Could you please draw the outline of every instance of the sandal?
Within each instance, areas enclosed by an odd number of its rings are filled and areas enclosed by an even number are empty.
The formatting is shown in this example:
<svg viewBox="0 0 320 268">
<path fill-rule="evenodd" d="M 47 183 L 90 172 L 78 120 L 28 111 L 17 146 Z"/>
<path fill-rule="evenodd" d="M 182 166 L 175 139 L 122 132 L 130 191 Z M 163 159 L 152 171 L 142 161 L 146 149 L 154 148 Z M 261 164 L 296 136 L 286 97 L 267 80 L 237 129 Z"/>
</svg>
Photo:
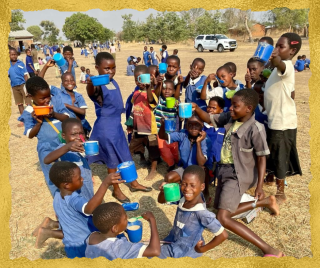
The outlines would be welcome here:
<svg viewBox="0 0 320 268">
<path fill-rule="evenodd" d="M 130 185 L 129 188 L 132 193 L 133 192 L 141 191 L 144 192 L 148 192 L 152 191 L 152 187 L 145 187 L 145 189 L 138 189 L 132 188 Z"/>
<path fill-rule="evenodd" d="M 129 198 L 127 198 L 123 200 L 120 199 L 115 196 L 113 192 L 112 194 L 112 198 L 113 197 L 121 203 L 130 203 L 131 202 Z"/>
</svg>

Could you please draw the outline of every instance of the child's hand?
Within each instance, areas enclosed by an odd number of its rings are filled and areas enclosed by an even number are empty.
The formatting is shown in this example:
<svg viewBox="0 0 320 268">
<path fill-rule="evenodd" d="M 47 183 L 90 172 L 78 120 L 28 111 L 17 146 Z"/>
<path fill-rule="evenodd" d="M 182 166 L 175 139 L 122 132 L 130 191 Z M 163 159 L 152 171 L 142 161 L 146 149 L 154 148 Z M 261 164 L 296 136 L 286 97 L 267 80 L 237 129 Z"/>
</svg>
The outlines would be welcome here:
<svg viewBox="0 0 320 268">
<path fill-rule="evenodd" d="M 92 75 L 88 76 L 86 80 L 87 84 L 92 84 L 92 82 L 90 76 Z"/>
<path fill-rule="evenodd" d="M 158 84 L 161 84 L 163 82 L 164 78 L 165 75 L 163 74 L 162 76 L 161 74 L 157 76 L 159 77 L 156 78 Z"/>
<path fill-rule="evenodd" d="M 160 192 L 163 192 L 163 187 L 166 183 L 167 185 L 167 182 L 162 182 L 160 186 L 159 187 Z"/>
<path fill-rule="evenodd" d="M 166 120 L 162 117 L 160 120 L 161 125 L 163 125 L 165 121 Z"/>
<path fill-rule="evenodd" d="M 199 136 L 197 137 L 196 142 L 200 143 L 201 142 L 206 138 L 206 132 L 205 131 L 201 131 Z"/>
<path fill-rule="evenodd" d="M 106 185 L 108 187 L 112 184 L 119 184 L 124 182 L 124 180 L 121 180 L 121 177 L 119 173 L 111 173 L 104 179 L 103 184 Z"/>
<path fill-rule="evenodd" d="M 247 67 L 247 72 L 245 76 L 245 81 L 247 82 L 251 82 L 251 77 L 249 69 Z"/>
<path fill-rule="evenodd" d="M 127 133 L 129 134 L 133 133 L 133 128 L 131 126 L 127 126 Z"/>
<path fill-rule="evenodd" d="M 195 68 L 192 68 L 190 72 L 190 76 L 192 79 L 196 77 L 198 77 L 198 73 L 197 70 L 198 68 L 196 64 Z"/>
<path fill-rule="evenodd" d="M 52 59 L 51 59 L 47 61 L 46 66 L 49 67 L 53 67 L 55 65 L 55 61 Z"/>
<path fill-rule="evenodd" d="M 67 60 L 70 66 L 71 65 L 72 65 L 74 60 L 74 59 L 75 58 L 71 57 Z"/>
<path fill-rule="evenodd" d="M 203 253 L 206 252 L 202 250 L 204 249 L 202 249 L 204 245 L 202 244 L 205 243 L 201 240 L 199 241 L 198 242 L 195 247 L 196 248 L 194 248 L 197 253 Z"/>
<path fill-rule="evenodd" d="M 54 113 L 53 106 L 50 106 L 49 114 L 48 115 L 44 115 L 44 117 L 49 117 L 50 118 L 54 117 Z"/>
<path fill-rule="evenodd" d="M 278 49 L 276 48 L 275 48 L 272 53 L 270 59 L 272 63 L 276 68 L 281 61 L 281 58 L 280 58 Z"/>
<path fill-rule="evenodd" d="M 178 78 L 178 84 L 182 84 L 184 81 L 184 79 L 182 75 L 179 75 Z"/>
<path fill-rule="evenodd" d="M 152 212 L 148 211 L 146 212 L 141 215 L 145 220 L 150 221 L 151 219 L 155 219 L 155 218 Z"/>
<path fill-rule="evenodd" d="M 69 151 L 76 152 L 84 152 L 84 150 L 83 143 L 79 141 L 75 140 L 76 141 L 70 142 L 67 144 L 68 148 Z"/>
<path fill-rule="evenodd" d="M 192 111 L 195 111 L 198 107 L 198 105 L 197 104 L 192 102 L 191 105 L 192 103 Z"/>
<path fill-rule="evenodd" d="M 216 74 L 214 73 L 210 74 L 209 74 L 206 80 L 208 81 L 206 82 L 210 82 L 209 83 L 214 80 L 216 80 Z"/>
<path fill-rule="evenodd" d="M 265 195 L 263 190 L 262 187 L 257 187 L 255 191 L 255 199 L 261 200 L 264 199 Z"/>
<path fill-rule="evenodd" d="M 37 122 L 38 123 L 42 124 L 43 122 L 43 116 L 37 116 L 34 111 L 31 113 L 32 116 Z"/>
</svg>

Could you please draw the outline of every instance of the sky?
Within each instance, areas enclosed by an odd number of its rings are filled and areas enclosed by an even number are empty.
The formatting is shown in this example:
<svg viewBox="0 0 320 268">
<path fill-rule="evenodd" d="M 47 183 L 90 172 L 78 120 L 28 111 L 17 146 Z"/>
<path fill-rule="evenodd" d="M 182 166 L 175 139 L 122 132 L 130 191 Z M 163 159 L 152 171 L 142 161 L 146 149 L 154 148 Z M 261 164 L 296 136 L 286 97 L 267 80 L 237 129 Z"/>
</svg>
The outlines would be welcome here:
<svg viewBox="0 0 320 268">
<path fill-rule="evenodd" d="M 103 11 L 99 9 L 95 9 L 84 12 L 81 12 L 97 19 L 103 26 L 115 31 L 116 32 L 121 31 L 123 22 L 121 15 L 128 14 L 132 14 L 132 20 L 137 21 L 143 21 L 151 14 L 157 14 L 158 10 L 150 9 L 143 11 L 139 11 L 131 9 L 125 9 L 114 11 Z M 50 10 L 46 9 L 48 10 L 23 12 L 26 22 L 24 25 L 25 29 L 33 25 L 39 25 L 42 20 L 46 20 L 53 21 L 57 27 L 60 31 L 59 36 L 65 39 L 62 29 L 66 18 L 77 12 L 62 12 L 54 10 Z M 253 18 L 257 20 L 264 14 L 267 12 L 253 12 Z"/>
</svg>

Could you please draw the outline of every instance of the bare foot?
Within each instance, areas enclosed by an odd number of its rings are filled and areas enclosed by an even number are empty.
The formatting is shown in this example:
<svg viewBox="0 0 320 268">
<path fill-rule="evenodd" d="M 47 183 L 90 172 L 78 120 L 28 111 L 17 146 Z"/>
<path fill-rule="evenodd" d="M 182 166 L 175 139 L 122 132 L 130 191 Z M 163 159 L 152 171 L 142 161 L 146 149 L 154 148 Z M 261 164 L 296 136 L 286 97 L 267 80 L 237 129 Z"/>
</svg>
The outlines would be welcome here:
<svg viewBox="0 0 320 268">
<path fill-rule="evenodd" d="M 49 238 L 51 237 L 51 236 L 49 231 L 51 230 L 42 227 L 41 226 L 38 230 L 36 242 L 35 247 L 39 249 L 40 248 L 42 247 L 44 242 Z"/>
<path fill-rule="evenodd" d="M 277 192 L 275 196 L 276 199 L 279 205 L 280 205 L 286 202 L 286 195 L 282 192 Z"/>
<path fill-rule="evenodd" d="M 37 236 L 38 234 L 38 232 L 41 227 L 46 228 L 52 227 L 50 228 L 52 229 L 56 227 L 53 227 L 51 222 L 55 222 L 53 220 L 48 217 L 46 217 L 40 225 L 34 230 L 32 234 L 33 236 Z"/>
<path fill-rule="evenodd" d="M 156 175 L 157 175 L 157 171 L 155 170 L 151 170 L 149 174 L 149 175 L 144 179 L 148 181 L 153 180 Z"/>
<path fill-rule="evenodd" d="M 137 182 L 133 184 L 132 182 L 131 184 L 131 188 L 134 189 L 139 189 L 146 190 L 144 189 L 149 188 L 140 184 L 136 181 Z"/>
<path fill-rule="evenodd" d="M 19 122 L 17 126 L 19 127 L 23 127 L 24 125 L 24 123 L 23 122 Z"/>
<path fill-rule="evenodd" d="M 268 205 L 266 207 L 272 212 L 271 214 L 275 216 L 278 216 L 280 213 L 279 207 L 276 200 L 275 196 L 269 196 L 268 199 Z"/>
</svg>

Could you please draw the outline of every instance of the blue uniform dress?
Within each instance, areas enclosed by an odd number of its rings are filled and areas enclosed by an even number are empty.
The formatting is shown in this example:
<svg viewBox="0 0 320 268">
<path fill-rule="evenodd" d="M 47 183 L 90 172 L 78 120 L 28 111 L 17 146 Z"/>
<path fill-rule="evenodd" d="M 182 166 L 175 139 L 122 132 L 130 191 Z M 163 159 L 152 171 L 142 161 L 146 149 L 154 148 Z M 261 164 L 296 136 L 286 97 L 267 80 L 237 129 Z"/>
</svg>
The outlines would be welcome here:
<svg viewBox="0 0 320 268">
<path fill-rule="evenodd" d="M 61 196 L 60 192 L 56 192 L 54 198 L 53 203 L 53 207 L 63 233 L 64 234 L 63 243 L 65 247 L 65 251 L 68 258 L 85 257 L 86 244 L 85 242 L 87 238 L 92 232 L 97 231 L 92 221 L 92 216 L 84 213 L 84 208 L 88 201 L 87 199 L 75 192 L 70 195 L 64 197 L 64 200 Z"/>
<path fill-rule="evenodd" d="M 89 201 L 92 198 L 94 194 L 92 178 L 92 173 L 90 167 L 86 158 L 85 159 L 85 154 L 69 151 L 58 159 L 57 161 L 65 161 L 74 163 L 79 167 L 81 172 L 81 176 L 84 180 L 83 181 L 83 185 L 79 191 L 76 191 Z M 60 144 L 56 149 L 56 150 L 66 145 L 64 144 Z"/>
<path fill-rule="evenodd" d="M 127 68 L 127 76 L 134 76 L 134 73 L 135 65 L 128 65 Z"/>
<path fill-rule="evenodd" d="M 158 61 L 156 56 L 155 55 L 156 52 L 154 50 L 151 54 L 150 52 L 151 57 L 152 65 L 158 65 Z"/>
<path fill-rule="evenodd" d="M 99 257 L 104 257 L 111 261 L 117 259 L 130 259 L 141 258 L 147 246 L 142 243 L 133 243 L 129 242 L 125 236 L 120 237 L 122 238 L 113 237 L 115 238 L 109 238 L 95 245 L 89 245 L 89 236 L 86 241 L 87 249 L 86 247 L 85 257 L 93 259 Z"/>
<path fill-rule="evenodd" d="M 58 134 L 46 120 L 43 120 L 42 125 L 36 137 L 37 137 L 38 141 L 37 148 L 40 165 L 45 177 L 45 180 L 50 191 L 52 196 L 54 196 L 54 193 L 59 189 L 49 180 L 49 172 L 52 165 L 46 165 L 43 161 L 46 156 L 57 148 L 61 144 L 58 137 Z M 32 117 L 33 107 L 31 106 L 27 106 L 22 115 L 18 119 L 19 121 L 24 122 L 25 128 L 24 135 L 28 136 L 31 130 L 38 122 Z M 60 95 L 54 95 L 52 94 L 51 101 L 50 105 L 53 105 L 54 112 L 69 115 L 68 109 L 64 105 L 61 99 Z M 56 128 L 61 132 L 61 122 L 54 118 L 48 118 Z"/>
<path fill-rule="evenodd" d="M 185 96 L 185 102 L 188 103 L 194 102 L 195 103 L 203 110 L 206 111 L 207 105 L 206 101 L 201 99 L 200 100 L 200 95 L 202 87 L 204 84 L 207 77 L 204 75 L 195 79 L 194 80 L 190 79 L 189 82 L 188 86 L 186 87 Z M 210 85 L 209 88 L 210 89 L 211 89 Z"/>
<path fill-rule="evenodd" d="M 163 50 L 161 61 L 161 63 L 166 63 L 167 61 L 168 56 L 168 52 L 165 50 L 164 52 Z"/>
<path fill-rule="evenodd" d="M 143 57 L 144 63 L 147 67 L 151 65 L 151 55 L 149 51 L 143 51 Z"/>
<path fill-rule="evenodd" d="M 61 86 L 61 89 L 51 85 L 50 88 L 51 92 L 60 92 L 60 94 L 63 104 L 67 104 L 72 105 L 72 101 L 71 97 L 63 86 Z M 75 101 L 73 105 L 75 106 L 75 107 L 87 109 L 87 106 L 82 94 L 79 93 L 75 91 L 74 92 Z M 85 115 L 78 115 L 79 120 L 80 119 L 86 134 L 91 132 L 91 126 L 87 120 L 86 121 Z M 73 118 L 77 118 L 76 114 L 70 109 L 68 109 L 70 117 Z"/>
<path fill-rule="evenodd" d="M 164 259 L 168 257 L 176 258 L 185 257 L 190 257 L 195 258 L 203 256 L 201 253 L 197 253 L 194 249 L 196 245 L 200 240 L 204 241 L 202 234 L 205 228 L 209 229 L 212 233 L 216 236 L 220 235 L 224 230 L 224 228 L 216 218 L 215 214 L 211 212 L 206 209 L 205 200 L 203 194 L 201 194 L 202 199 L 204 203 L 200 203 L 189 209 L 183 207 L 185 201 L 184 197 L 180 200 L 173 225 L 173 227 L 169 234 L 164 240 L 165 241 L 171 242 L 171 244 L 164 244 L 161 248 L 161 253 L 159 258 Z"/>
<path fill-rule="evenodd" d="M 89 164 L 94 163 L 106 164 L 108 168 L 113 169 L 117 167 L 117 165 L 126 161 L 132 161 L 132 159 L 121 123 L 121 115 L 125 110 L 123 104 L 122 96 L 118 84 L 113 78 L 108 85 L 104 85 L 100 87 L 96 87 L 96 94 L 90 97 L 94 103 L 97 117 L 90 138 L 93 141 L 99 141 L 99 154 L 88 158 Z M 102 98 L 101 102 L 98 100 Z"/>
<path fill-rule="evenodd" d="M 85 57 L 87 57 L 89 53 L 87 49 L 84 49 L 84 53 Z"/>
<path fill-rule="evenodd" d="M 132 100 L 133 95 L 136 90 L 139 90 L 139 88 L 137 85 L 134 90 L 129 96 L 126 102 L 125 107 L 126 119 L 127 121 L 130 116 L 132 109 L 133 105 Z M 130 143 L 132 135 L 132 133 L 128 134 L 128 142 Z"/>
</svg>

